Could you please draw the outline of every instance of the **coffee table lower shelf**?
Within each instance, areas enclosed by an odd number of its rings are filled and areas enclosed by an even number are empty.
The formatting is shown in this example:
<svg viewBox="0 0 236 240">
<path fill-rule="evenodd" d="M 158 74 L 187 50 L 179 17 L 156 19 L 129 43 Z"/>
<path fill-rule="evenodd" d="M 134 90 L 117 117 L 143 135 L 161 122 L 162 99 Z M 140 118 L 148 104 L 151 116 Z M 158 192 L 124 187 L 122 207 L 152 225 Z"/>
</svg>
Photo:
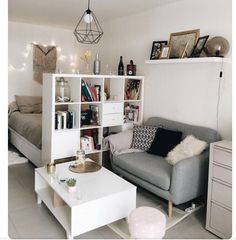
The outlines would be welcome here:
<svg viewBox="0 0 236 240">
<path fill-rule="evenodd" d="M 56 218 L 66 231 L 68 234 L 70 231 L 71 226 L 70 225 L 71 211 L 70 207 L 67 205 L 66 204 L 62 206 L 56 207 L 53 206 L 53 197 L 54 191 L 49 187 L 48 187 L 36 191 L 37 196 L 38 200 L 38 204 L 39 204 L 43 201 L 44 203 L 51 212 Z"/>
<path fill-rule="evenodd" d="M 103 168 L 97 173 L 91 173 L 91 175 L 85 175 L 81 174 L 78 178 L 82 188 L 86 185 L 82 199 L 78 199 L 75 195 L 68 193 L 66 189 L 54 179 L 48 175 L 45 168 L 37 168 L 35 171 L 35 191 L 37 195 L 37 200 L 38 204 L 44 203 L 62 226 L 65 230 L 68 238 L 73 240 L 74 237 L 124 218 L 128 217 L 130 213 L 136 206 L 136 187 L 113 173 Z M 67 170 L 69 165 L 65 163 L 60 166 L 59 170 L 64 171 L 64 173 L 70 177 L 79 176 Z M 55 204 L 55 192 L 58 199 L 59 199 L 59 203 Z M 95 184 L 98 188 L 93 188 Z"/>
</svg>

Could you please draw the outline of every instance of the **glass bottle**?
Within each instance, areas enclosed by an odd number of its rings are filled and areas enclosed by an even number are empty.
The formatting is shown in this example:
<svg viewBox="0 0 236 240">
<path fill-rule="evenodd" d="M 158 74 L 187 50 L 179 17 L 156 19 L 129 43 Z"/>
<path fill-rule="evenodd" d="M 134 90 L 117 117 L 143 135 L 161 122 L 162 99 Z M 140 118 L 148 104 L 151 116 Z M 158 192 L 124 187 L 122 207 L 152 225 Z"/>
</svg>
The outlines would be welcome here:
<svg viewBox="0 0 236 240">
<path fill-rule="evenodd" d="M 131 75 L 135 76 L 136 74 L 136 65 L 134 65 L 133 60 L 130 60 L 130 64 L 127 65 L 127 75 Z"/>
<path fill-rule="evenodd" d="M 120 56 L 120 61 L 118 67 L 118 75 L 124 75 L 124 69 L 123 58 L 124 57 Z"/>
<path fill-rule="evenodd" d="M 96 75 L 100 74 L 101 68 L 101 61 L 99 59 L 99 55 L 97 54 L 95 59 L 94 62 L 94 67 L 93 71 L 94 69 L 94 74 Z"/>
<path fill-rule="evenodd" d="M 71 100 L 70 93 L 70 86 L 68 85 L 68 81 L 66 81 L 62 76 L 58 81 L 57 79 L 56 88 L 56 102 L 69 102 Z"/>
<path fill-rule="evenodd" d="M 86 157 L 85 152 L 84 150 L 77 150 L 76 153 L 76 164 L 80 165 L 78 164 L 80 164 L 84 165 L 85 163 L 85 155 Z"/>
</svg>

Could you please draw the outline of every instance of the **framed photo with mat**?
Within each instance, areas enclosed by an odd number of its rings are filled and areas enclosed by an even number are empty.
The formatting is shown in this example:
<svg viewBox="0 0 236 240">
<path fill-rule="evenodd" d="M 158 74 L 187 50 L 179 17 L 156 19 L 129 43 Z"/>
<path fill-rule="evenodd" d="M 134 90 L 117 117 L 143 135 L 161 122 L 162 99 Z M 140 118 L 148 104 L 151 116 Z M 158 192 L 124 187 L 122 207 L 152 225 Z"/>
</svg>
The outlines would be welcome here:
<svg viewBox="0 0 236 240">
<path fill-rule="evenodd" d="M 162 46 L 161 52 L 159 58 L 160 59 L 168 59 L 170 54 L 170 45 L 164 45 L 166 46 Z"/>
<path fill-rule="evenodd" d="M 164 45 L 167 45 L 167 41 L 154 41 L 152 47 L 150 58 L 150 60 L 154 60 L 159 58 L 161 51 L 161 50 Z"/>
<path fill-rule="evenodd" d="M 171 33 L 170 36 L 169 43 L 171 47 L 170 52 L 170 58 L 182 58 L 183 56 L 188 57 L 190 56 L 197 41 L 199 37 L 200 31 L 199 29 L 195 29 L 193 30 L 185 31 L 181 32 Z"/>
</svg>

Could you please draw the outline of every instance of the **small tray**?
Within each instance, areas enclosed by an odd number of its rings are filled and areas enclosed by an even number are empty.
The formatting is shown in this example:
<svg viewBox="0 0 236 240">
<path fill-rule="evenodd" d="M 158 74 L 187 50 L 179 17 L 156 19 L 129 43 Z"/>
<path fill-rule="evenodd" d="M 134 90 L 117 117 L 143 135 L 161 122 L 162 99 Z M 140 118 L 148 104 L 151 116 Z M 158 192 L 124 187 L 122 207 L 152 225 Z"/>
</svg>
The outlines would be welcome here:
<svg viewBox="0 0 236 240">
<path fill-rule="evenodd" d="M 82 173 L 95 172 L 101 169 L 102 166 L 96 163 L 97 162 L 89 161 L 85 161 L 85 165 L 80 165 L 82 164 L 76 165 L 71 165 L 69 166 L 69 170 L 76 173 Z"/>
</svg>

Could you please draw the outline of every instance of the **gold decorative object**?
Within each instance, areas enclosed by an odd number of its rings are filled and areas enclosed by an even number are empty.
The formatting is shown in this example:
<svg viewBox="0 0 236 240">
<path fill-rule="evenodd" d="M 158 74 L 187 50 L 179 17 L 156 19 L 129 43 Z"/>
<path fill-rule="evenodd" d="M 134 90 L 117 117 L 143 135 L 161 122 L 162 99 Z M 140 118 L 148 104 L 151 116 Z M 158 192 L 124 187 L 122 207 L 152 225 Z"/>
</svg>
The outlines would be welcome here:
<svg viewBox="0 0 236 240">
<path fill-rule="evenodd" d="M 93 161 L 85 161 L 85 164 L 74 164 L 69 166 L 69 170 L 76 173 L 82 173 L 95 172 L 101 169 L 102 166 Z"/>
<path fill-rule="evenodd" d="M 49 163 L 46 165 L 47 171 L 47 173 L 50 174 L 54 174 L 56 169 L 56 165 L 53 163 Z"/>
</svg>

